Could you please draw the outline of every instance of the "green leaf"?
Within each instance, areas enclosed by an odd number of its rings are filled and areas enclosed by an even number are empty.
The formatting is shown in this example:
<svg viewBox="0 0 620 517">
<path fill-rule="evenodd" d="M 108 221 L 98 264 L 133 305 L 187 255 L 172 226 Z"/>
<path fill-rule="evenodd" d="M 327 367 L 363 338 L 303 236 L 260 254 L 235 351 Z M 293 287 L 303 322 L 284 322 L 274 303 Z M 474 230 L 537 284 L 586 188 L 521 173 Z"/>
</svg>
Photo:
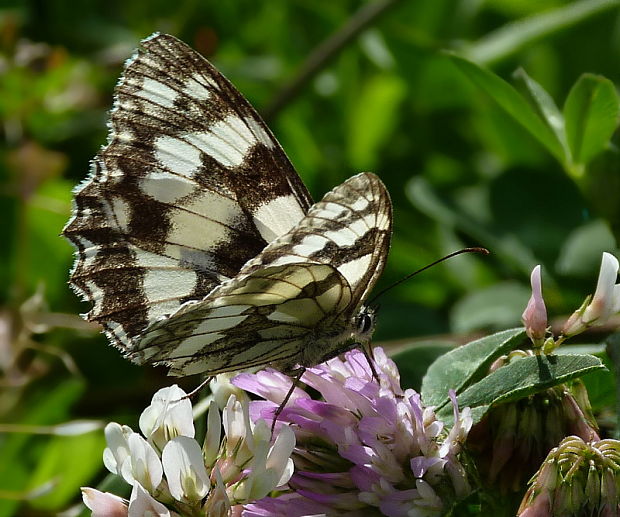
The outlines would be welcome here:
<svg viewBox="0 0 620 517">
<path fill-rule="evenodd" d="M 406 93 L 406 86 L 402 79 L 394 75 L 377 75 L 366 84 L 351 115 L 348 149 L 351 163 L 354 169 L 361 170 L 373 169 L 377 163 L 380 148 L 394 130 L 400 111 L 400 106 Z"/>
<path fill-rule="evenodd" d="M 519 68 L 513 75 L 517 82 L 517 86 L 521 86 L 521 92 L 524 97 L 530 104 L 541 119 L 554 134 L 563 149 L 564 155 L 569 162 L 570 160 L 570 151 L 566 142 L 564 117 L 552 98 L 544 88 L 527 74 L 524 69 Z"/>
<path fill-rule="evenodd" d="M 616 242 L 609 227 L 609 223 L 602 219 L 595 219 L 575 228 L 565 240 L 559 253 L 555 268 L 559 274 L 584 278 L 591 278 L 593 273 L 597 271 L 600 265 L 601 256 L 604 251 L 613 252 L 616 248 Z"/>
<path fill-rule="evenodd" d="M 391 356 L 398 368 L 403 389 L 412 388 L 419 391 L 423 378 L 427 371 L 429 366 L 442 355 L 454 349 L 456 345 L 454 342 L 438 341 L 424 341 L 409 345 L 405 345 L 405 349 L 398 352 Z"/>
<path fill-rule="evenodd" d="M 469 343 L 442 356 L 430 366 L 423 380 L 421 394 L 425 405 L 440 407 L 446 404 L 448 400 L 448 390 L 453 389 L 458 393 L 471 383 L 483 377 L 486 373 L 491 363 L 498 357 L 516 348 L 523 340 L 526 332 L 521 328 L 516 328 L 497 333 Z"/>
<path fill-rule="evenodd" d="M 451 55 L 451 59 L 455 64 L 470 80 L 493 98 L 499 105 L 503 109 L 525 128 L 563 164 L 567 160 L 562 144 L 555 133 L 517 90 L 507 82 L 489 70 L 479 66 L 474 63 L 456 55 Z"/>
<path fill-rule="evenodd" d="M 467 57 L 477 62 L 488 64 L 501 60 L 519 51 L 524 47 L 555 33 L 564 30 L 604 11 L 617 8 L 618 4 L 616 0 L 582 0 L 567 3 L 559 8 L 544 11 L 525 18 L 516 19 L 493 31 L 487 33 L 471 46 L 467 51 Z M 520 7 L 527 6 L 536 6 L 536 9 L 540 9 L 540 2 L 523 2 L 519 0 L 516 4 Z M 506 2 L 502 0 L 500 4 L 504 6 Z"/>
<path fill-rule="evenodd" d="M 538 355 L 515 360 L 495 371 L 469 387 L 458 396 L 459 408 L 468 407 L 476 409 L 475 415 L 478 420 L 482 417 L 488 408 L 494 404 L 517 400 L 579 377 L 591 372 L 605 369 L 599 358 L 589 355 Z M 439 418 L 449 420 L 452 413 L 452 407 L 446 406 L 438 414 Z"/>
<path fill-rule="evenodd" d="M 429 217 L 446 226 L 452 226 L 471 236 L 473 241 L 479 243 L 492 251 L 498 259 L 518 269 L 525 275 L 529 275 L 532 269 L 538 262 L 536 258 L 528 247 L 523 244 L 515 235 L 509 234 L 496 235 L 494 231 L 459 208 L 452 205 L 441 197 L 430 182 L 425 178 L 418 176 L 411 179 L 406 186 L 406 195 L 414 206 Z"/>
<path fill-rule="evenodd" d="M 582 74 L 569 93 L 563 109 L 564 113 L 567 140 L 571 150 L 575 164 L 582 166 L 572 172 L 579 176 L 583 171 L 583 166 L 607 146 L 611 137 L 617 126 L 620 107 L 618 96 L 613 83 L 604 77 L 591 74 Z"/>
<path fill-rule="evenodd" d="M 59 509 L 75 498 L 79 493 L 79 488 L 89 483 L 94 475 L 100 470 L 102 461 L 102 454 L 105 447 L 105 440 L 101 431 L 68 437 L 53 437 L 39 456 L 38 465 L 30 480 L 31 487 L 37 487 L 51 481 L 54 482 L 54 490 L 29 502 L 33 507 L 43 509 Z"/>
</svg>

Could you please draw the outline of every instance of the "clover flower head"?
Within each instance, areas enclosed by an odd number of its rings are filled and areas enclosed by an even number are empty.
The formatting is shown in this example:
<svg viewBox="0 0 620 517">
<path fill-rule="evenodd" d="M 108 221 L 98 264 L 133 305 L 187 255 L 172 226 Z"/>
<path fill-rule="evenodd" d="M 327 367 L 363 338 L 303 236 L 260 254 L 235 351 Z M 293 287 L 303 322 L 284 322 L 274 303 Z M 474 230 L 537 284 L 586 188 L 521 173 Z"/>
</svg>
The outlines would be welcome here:
<svg viewBox="0 0 620 517">
<path fill-rule="evenodd" d="M 585 515 L 616 516 L 620 511 L 620 441 L 611 439 L 598 440 L 587 442 L 576 436 L 570 436 L 563 439 L 558 446 L 551 450 L 540 468 L 530 482 L 530 486 L 523 499 L 518 513 L 519 517 L 574 517 Z"/>
<path fill-rule="evenodd" d="M 167 517 L 178 515 L 206 515 L 218 517 L 240 514 L 244 504 L 263 498 L 278 488 L 286 485 L 293 472 L 293 463 L 290 457 L 295 444 L 295 435 L 289 427 L 281 427 L 272 438 L 269 426 L 262 420 L 255 422 L 250 420 L 247 396 L 238 401 L 234 395 L 229 398 L 221 416 L 215 401 L 211 402 L 207 418 L 208 429 L 202 446 L 195 438 L 191 404 L 184 391 L 175 386 L 158 391 L 154 396 L 151 405 L 141 414 L 140 427 L 144 436 L 128 427 L 113 423 L 106 425 L 105 434 L 108 446 L 104 453 L 104 463 L 111 472 L 120 476 L 133 487 L 129 503 L 116 496 L 88 488 L 83 489 L 84 502 L 97 517 L 101 515 L 137 517 L 148 515 Z"/>
<path fill-rule="evenodd" d="M 274 499 L 266 498 L 246 506 L 245 515 L 343 515 L 349 512 L 377 512 L 392 517 L 441 515 L 448 509 L 451 502 L 468 494 L 470 489 L 465 470 L 457 457 L 473 421 L 468 410 L 456 412 L 455 425 L 448 434 L 431 407 L 424 407 L 420 395 L 413 390 L 401 390 L 397 367 L 379 347 L 374 352 L 378 379 L 374 378 L 366 357 L 361 351 L 352 350 L 342 359 L 336 358 L 315 367 L 307 369 L 302 378 L 303 383 L 320 393 L 321 399 L 315 400 L 301 387 L 296 388 L 288 404 L 279 415 L 276 429 L 290 426 L 295 430 L 296 444 L 293 456 L 295 471 L 287 484 L 294 492 Z M 241 374 L 232 382 L 247 391 L 263 396 L 267 400 L 251 402 L 250 415 L 253 421 L 270 421 L 291 386 L 291 379 L 271 369 L 254 374 Z"/>
</svg>

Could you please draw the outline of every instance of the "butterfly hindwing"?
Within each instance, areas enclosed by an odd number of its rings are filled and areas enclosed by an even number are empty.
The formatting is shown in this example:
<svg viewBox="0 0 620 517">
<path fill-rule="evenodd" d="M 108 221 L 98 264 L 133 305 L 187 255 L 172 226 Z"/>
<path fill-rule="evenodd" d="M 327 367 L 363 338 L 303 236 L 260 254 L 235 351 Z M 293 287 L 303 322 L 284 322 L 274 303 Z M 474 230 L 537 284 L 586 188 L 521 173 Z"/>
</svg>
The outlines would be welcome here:
<svg viewBox="0 0 620 517">
<path fill-rule="evenodd" d="M 323 199 L 312 206 L 305 218 L 290 232 L 271 244 L 243 269 L 307 260 L 331 265 L 339 271 L 351 288 L 355 309 L 359 308 L 383 271 L 389 248 L 392 229 L 392 206 L 388 192 L 379 178 L 371 173 L 361 173 L 349 179 L 325 195 Z"/>
<path fill-rule="evenodd" d="M 147 329 L 132 357 L 139 362 L 162 362 L 170 366 L 172 374 L 185 375 L 204 372 L 211 375 L 222 372 L 270 364 L 286 371 L 303 360 L 300 356 L 306 346 L 313 346 L 309 339 L 315 329 L 321 327 L 329 327 L 350 307 L 351 293 L 347 283 L 335 269 L 325 264 L 307 263 L 297 263 L 260 268 L 247 275 L 242 275 L 222 285 L 203 301 L 187 305 L 169 319 L 157 323 Z"/>
<path fill-rule="evenodd" d="M 171 35 L 152 35 L 128 62 L 115 92 L 115 103 L 111 116 L 109 142 L 94 160 L 89 178 L 75 192 L 75 213 L 63 232 L 77 247 L 77 259 L 70 279 L 75 289 L 94 306 L 86 317 L 101 323 L 114 343 L 123 349 L 150 324 L 178 309 L 185 301 L 200 299 L 222 282 L 235 276 L 241 267 L 276 237 L 288 231 L 304 216 L 313 201 L 272 134 L 249 103 L 208 61 Z"/>
<path fill-rule="evenodd" d="M 240 368 L 269 364 L 287 372 L 298 364 L 308 366 L 325 359 L 342 349 L 344 343 L 355 344 L 355 318 L 366 294 L 373 286 L 384 267 L 391 230 L 391 207 L 388 194 L 380 180 L 374 174 L 364 173 L 350 179 L 330 192 L 291 230 L 268 245 L 259 255 L 244 266 L 236 277 L 220 285 L 202 301 L 187 304 L 168 318 L 149 327 L 131 350 L 133 359 L 139 362 L 165 362 L 174 374 L 206 373 L 210 375 Z"/>
</svg>

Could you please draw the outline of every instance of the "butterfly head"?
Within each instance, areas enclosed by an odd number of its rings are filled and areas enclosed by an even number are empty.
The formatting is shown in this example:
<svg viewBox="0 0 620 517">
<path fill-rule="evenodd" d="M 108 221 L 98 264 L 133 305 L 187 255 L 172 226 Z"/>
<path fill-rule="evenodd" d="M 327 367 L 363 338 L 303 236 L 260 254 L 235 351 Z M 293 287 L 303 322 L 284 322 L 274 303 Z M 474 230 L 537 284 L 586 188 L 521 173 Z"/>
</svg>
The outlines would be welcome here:
<svg viewBox="0 0 620 517">
<path fill-rule="evenodd" d="M 376 308 L 368 306 L 363 306 L 355 318 L 355 325 L 358 339 L 362 342 L 369 342 L 374 331 L 376 323 Z"/>
</svg>

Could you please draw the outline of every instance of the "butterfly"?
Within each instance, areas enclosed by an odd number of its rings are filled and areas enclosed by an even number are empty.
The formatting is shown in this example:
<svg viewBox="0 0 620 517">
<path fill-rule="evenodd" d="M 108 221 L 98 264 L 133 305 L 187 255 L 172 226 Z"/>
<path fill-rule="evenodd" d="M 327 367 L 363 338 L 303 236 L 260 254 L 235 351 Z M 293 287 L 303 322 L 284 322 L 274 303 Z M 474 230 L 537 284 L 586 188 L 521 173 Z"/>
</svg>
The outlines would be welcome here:
<svg viewBox="0 0 620 517">
<path fill-rule="evenodd" d="M 391 239 L 392 207 L 388 192 L 378 176 L 365 172 L 350 178 L 315 203 L 270 130 L 250 104 L 206 59 L 173 36 L 157 33 L 144 40 L 127 63 L 115 91 L 108 141 L 92 162 L 90 175 L 74 192 L 74 212 L 62 233 L 76 246 L 76 260 L 70 276 L 71 287 L 93 307 L 84 317 L 101 324 L 110 341 L 136 364 L 167 364 L 171 375 L 214 374 L 253 367 L 271 366 L 285 373 L 316 365 L 356 346 L 368 346 L 374 327 L 374 311 L 363 304 L 384 268 Z"/>
</svg>

